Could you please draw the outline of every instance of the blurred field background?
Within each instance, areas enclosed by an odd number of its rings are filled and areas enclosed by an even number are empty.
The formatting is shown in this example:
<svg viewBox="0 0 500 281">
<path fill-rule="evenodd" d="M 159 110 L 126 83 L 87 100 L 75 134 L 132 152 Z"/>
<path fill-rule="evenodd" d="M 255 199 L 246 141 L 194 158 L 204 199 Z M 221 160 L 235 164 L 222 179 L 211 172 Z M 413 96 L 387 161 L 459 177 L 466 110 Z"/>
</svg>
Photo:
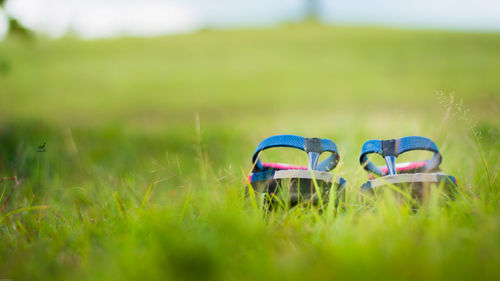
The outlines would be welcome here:
<svg viewBox="0 0 500 281">
<path fill-rule="evenodd" d="M 387 280 L 497 280 L 500 276 L 500 187 L 498 183 L 500 142 L 500 35 L 496 33 L 391 29 L 387 28 L 330 26 L 308 22 L 300 24 L 284 24 L 272 28 L 206 29 L 194 33 L 148 38 L 125 38 L 82 41 L 72 37 L 28 40 L 14 37 L 0 42 L 0 177 L 18 177 L 0 182 L 0 278 L 19 280 L 73 279 L 78 280 L 134 279 L 251 280 L 257 279 L 318 280 L 382 279 Z M 335 171 L 347 179 L 348 198 L 344 208 L 299 208 L 270 214 L 254 208 L 244 196 L 245 175 L 250 171 L 252 150 L 264 137 L 285 133 L 334 139 L 340 151 L 341 163 Z M 431 202 L 416 212 L 385 197 L 371 205 L 361 200 L 358 188 L 369 177 L 359 166 L 359 152 L 365 140 L 394 138 L 415 134 L 432 138 L 443 152 L 442 170 L 458 178 L 460 195 L 454 202 Z M 263 155 L 280 162 L 305 162 L 307 156 L 288 151 Z M 36 151 L 45 142 L 46 152 Z"/>
</svg>

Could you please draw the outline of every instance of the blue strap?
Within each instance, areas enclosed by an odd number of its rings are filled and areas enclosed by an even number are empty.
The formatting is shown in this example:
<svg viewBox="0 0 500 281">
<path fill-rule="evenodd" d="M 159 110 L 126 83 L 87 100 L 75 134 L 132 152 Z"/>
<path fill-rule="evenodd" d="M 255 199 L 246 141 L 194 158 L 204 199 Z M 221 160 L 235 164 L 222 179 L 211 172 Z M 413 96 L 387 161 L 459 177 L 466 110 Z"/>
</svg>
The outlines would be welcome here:
<svg viewBox="0 0 500 281">
<path fill-rule="evenodd" d="M 433 156 L 423 168 L 423 171 L 430 171 L 438 167 L 442 160 L 442 157 L 437 147 L 433 141 L 425 137 L 411 136 L 398 139 L 386 140 L 371 140 L 364 143 L 360 157 L 360 163 L 364 168 L 366 170 L 382 176 L 385 175 L 372 162 L 368 160 L 368 154 L 376 153 L 384 157 L 388 156 L 392 156 L 396 157 L 406 152 L 414 150 L 425 150 L 434 152 Z"/>
<path fill-rule="evenodd" d="M 309 138 L 293 135 L 277 135 L 264 139 L 257 147 L 253 155 L 252 160 L 258 170 L 265 170 L 259 158 L 260 151 L 275 147 L 287 147 L 299 149 L 307 152 L 312 151 L 320 154 L 323 152 L 331 152 L 332 154 L 326 159 L 319 163 L 316 169 L 320 171 L 330 171 L 338 164 L 339 156 L 336 145 L 333 141 L 326 139 Z"/>
<path fill-rule="evenodd" d="M 265 181 L 273 179 L 275 171 L 273 170 L 271 170 L 269 171 L 260 172 L 256 173 L 252 173 L 250 180 L 251 183 L 262 181 Z"/>
</svg>

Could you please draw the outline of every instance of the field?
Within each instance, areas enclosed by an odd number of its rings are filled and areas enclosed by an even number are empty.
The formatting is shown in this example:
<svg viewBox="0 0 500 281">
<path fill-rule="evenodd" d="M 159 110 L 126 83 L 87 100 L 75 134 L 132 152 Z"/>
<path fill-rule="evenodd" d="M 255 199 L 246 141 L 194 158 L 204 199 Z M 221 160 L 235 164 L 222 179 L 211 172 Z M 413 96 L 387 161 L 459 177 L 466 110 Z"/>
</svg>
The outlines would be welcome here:
<svg viewBox="0 0 500 281">
<path fill-rule="evenodd" d="M 299 24 L 266 29 L 204 30 L 196 33 L 153 38 L 129 38 L 83 41 L 70 37 L 56 40 L 11 38 L 0 43 L 0 179 L 0 278 L 16 280 L 323 280 L 500 280 L 500 34 L 321 26 L 314 24 Z M 256 145 L 267 136 L 284 133 L 333 139 L 339 147 L 341 162 L 334 172 L 347 180 L 347 195 L 343 206 L 303 207 L 266 212 L 245 196 L 245 178 L 252 166 L 251 156 Z M 434 139 L 443 154 L 442 170 L 458 178 L 459 194 L 454 201 L 435 196 L 415 210 L 395 199 L 392 193 L 370 198 L 360 192 L 358 188 L 369 176 L 359 165 L 360 148 L 366 140 L 395 138 L 416 134 Z M 265 152 L 264 159 L 304 164 L 307 155 L 286 150 Z M 429 156 L 416 153 L 402 157 L 401 161 Z"/>
</svg>

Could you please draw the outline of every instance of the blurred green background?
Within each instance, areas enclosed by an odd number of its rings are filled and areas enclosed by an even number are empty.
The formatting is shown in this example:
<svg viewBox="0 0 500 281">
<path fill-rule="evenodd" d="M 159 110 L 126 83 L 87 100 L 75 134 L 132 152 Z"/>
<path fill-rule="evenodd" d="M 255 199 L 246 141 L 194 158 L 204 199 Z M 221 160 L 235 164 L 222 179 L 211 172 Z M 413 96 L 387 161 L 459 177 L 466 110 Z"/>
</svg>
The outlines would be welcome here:
<svg viewBox="0 0 500 281">
<path fill-rule="evenodd" d="M 12 37 L 0 43 L 0 177 L 18 176 L 19 185 L 9 180 L 0 183 L 2 189 L 0 263 L 0 277 L 14 279 L 180 279 L 316 279 L 320 280 L 369 278 L 391 280 L 470 279 L 497 279 L 500 262 L 499 166 L 500 138 L 500 35 L 496 33 L 477 33 L 327 26 L 316 23 L 302 23 L 263 29 L 205 30 L 190 34 L 148 38 L 129 38 L 82 41 L 68 36 L 57 40 L 38 38 L 30 40 Z M 252 150 L 264 137 L 282 133 L 329 138 L 338 144 L 342 161 L 336 172 L 348 179 L 348 208 L 333 221 L 323 220 L 321 212 L 304 210 L 272 215 L 267 220 L 252 212 L 243 196 L 245 175 L 250 171 Z M 443 154 L 443 171 L 457 176 L 463 197 L 452 205 L 415 214 L 391 205 L 368 206 L 359 201 L 358 186 L 369 178 L 358 165 L 360 147 L 366 140 L 395 138 L 419 134 L 434 139 Z M 263 156 L 282 162 L 304 163 L 305 155 L 287 151 Z M 37 150 L 45 142 L 46 152 Z"/>
<path fill-rule="evenodd" d="M 479 122 L 493 138 L 497 137 L 500 85 L 497 80 L 500 60 L 500 37 L 496 34 L 398 30 L 375 28 L 332 27 L 315 24 L 300 24 L 268 29 L 224 31 L 206 30 L 193 34 L 151 38 L 128 38 L 109 40 L 81 41 L 69 38 L 57 40 L 7 40 L 0 45 L 4 69 L 1 79 L 0 114 L 6 137 L 23 128 L 33 133 L 15 140 L 35 150 L 45 140 L 49 148 L 47 155 L 57 151 L 60 157 L 72 153 L 58 150 L 71 149 L 78 152 L 90 145 L 100 152 L 95 155 L 84 153 L 78 156 L 94 163 L 114 161 L 127 172 L 135 172 L 134 164 L 144 164 L 166 152 L 196 153 L 198 142 L 195 120 L 199 118 L 209 159 L 223 166 L 231 165 L 237 169 L 248 168 L 250 154 L 259 140 L 272 134 L 291 133 L 331 138 L 340 145 L 341 152 L 351 152 L 346 161 L 355 163 L 360 145 L 368 138 L 391 138 L 406 135 L 422 135 L 434 138 L 453 138 L 455 131 L 443 122 L 461 119 L 449 114 L 449 94 L 454 97 L 453 111 L 471 110 L 466 116 L 470 123 Z M 190 163 L 196 154 L 186 154 L 182 160 Z M 136 139 L 131 147 L 120 147 Z M 463 100 L 463 109 L 455 105 Z"/>
</svg>

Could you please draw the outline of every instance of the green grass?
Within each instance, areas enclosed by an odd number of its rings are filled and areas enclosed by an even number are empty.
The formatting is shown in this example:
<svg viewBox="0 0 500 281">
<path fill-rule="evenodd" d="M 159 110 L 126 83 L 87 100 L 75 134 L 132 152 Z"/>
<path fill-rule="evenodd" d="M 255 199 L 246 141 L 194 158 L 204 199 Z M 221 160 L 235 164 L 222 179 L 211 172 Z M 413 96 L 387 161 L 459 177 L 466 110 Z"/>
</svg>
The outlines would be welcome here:
<svg viewBox="0 0 500 281">
<path fill-rule="evenodd" d="M 145 39 L 130 38 L 92 41 L 71 39 L 23 41 L 13 38 L 0 44 L 0 178 L 17 176 L 18 183 L 8 179 L 0 183 L 0 277 L 15 280 L 138 280 L 190 279 L 195 280 L 339 280 L 362 279 L 401 280 L 498 280 L 500 276 L 500 117 L 500 34 L 491 34 L 291 25 L 271 29 L 218 31 Z M 251 168 L 251 154 L 261 138 L 282 133 L 329 138 L 337 142 L 342 160 L 335 172 L 348 180 L 345 207 L 303 208 L 266 212 L 244 196 L 244 178 Z M 458 177 L 459 193 L 455 201 L 438 200 L 437 195 L 413 212 L 409 204 L 398 203 L 390 193 L 367 199 L 357 189 L 369 177 L 359 166 L 360 147 L 368 139 L 399 137 L 418 134 L 434 139 L 443 154 L 442 170 Z M 296 163 L 305 162 L 307 156 L 289 150 L 265 152 L 265 159 Z M 402 161 L 428 155 L 417 153 L 403 157 Z M 47 142 L 46 152 L 36 152 L 41 143 Z"/>
</svg>

